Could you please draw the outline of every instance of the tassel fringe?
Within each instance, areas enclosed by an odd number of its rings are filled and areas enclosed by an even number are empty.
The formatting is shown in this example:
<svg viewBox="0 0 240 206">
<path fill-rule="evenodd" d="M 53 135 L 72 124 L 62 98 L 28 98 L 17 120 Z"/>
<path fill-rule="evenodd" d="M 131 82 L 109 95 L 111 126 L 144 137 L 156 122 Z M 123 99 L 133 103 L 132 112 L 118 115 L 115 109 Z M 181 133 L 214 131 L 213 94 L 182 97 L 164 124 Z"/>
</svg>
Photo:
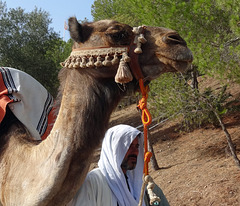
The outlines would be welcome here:
<svg viewBox="0 0 240 206">
<path fill-rule="evenodd" d="M 84 49 L 74 50 L 71 54 L 64 62 L 60 63 L 61 66 L 71 69 L 84 68 L 104 67 L 108 67 L 119 64 L 119 66 L 115 78 L 115 82 L 123 84 L 132 81 L 133 77 L 127 63 L 131 61 L 131 59 L 128 55 L 129 47 L 111 47 L 107 48 L 102 48 Z M 142 53 L 141 45 L 147 42 L 142 32 L 145 26 L 141 26 L 139 27 L 134 27 L 133 32 L 135 35 L 134 42 L 137 46 L 134 52 L 138 54 Z M 119 55 L 121 59 L 119 63 Z"/>
<path fill-rule="evenodd" d="M 129 68 L 126 62 L 122 59 L 121 58 L 120 62 L 117 72 L 117 74 L 115 76 L 115 81 L 116 83 L 120 83 L 122 84 L 127 83 L 131 81 L 132 81 L 133 77 Z"/>
</svg>

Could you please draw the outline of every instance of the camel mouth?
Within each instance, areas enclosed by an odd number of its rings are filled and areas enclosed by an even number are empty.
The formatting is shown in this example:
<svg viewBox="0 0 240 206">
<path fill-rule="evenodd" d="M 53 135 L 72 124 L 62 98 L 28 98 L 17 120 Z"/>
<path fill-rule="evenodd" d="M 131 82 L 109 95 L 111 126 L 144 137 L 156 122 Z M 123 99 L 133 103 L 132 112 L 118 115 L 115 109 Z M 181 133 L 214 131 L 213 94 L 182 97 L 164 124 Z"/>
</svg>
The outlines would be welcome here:
<svg viewBox="0 0 240 206">
<path fill-rule="evenodd" d="M 176 71 L 181 72 L 186 72 L 189 68 L 192 63 L 193 59 L 193 56 L 191 52 L 188 53 L 183 55 L 180 55 L 175 58 L 167 57 L 159 53 L 156 53 L 156 55 L 160 62 L 161 62 L 167 66 L 168 67 L 170 66 L 172 68 Z"/>
<path fill-rule="evenodd" d="M 142 69 L 144 76 L 144 82 L 151 81 L 158 78 L 161 74 L 168 72 L 179 72 L 184 73 L 188 71 L 191 67 L 192 62 L 193 58 L 191 54 L 191 52 L 188 53 L 190 54 L 183 56 L 182 54 L 182 58 L 179 54 L 178 58 L 169 58 L 159 54 L 158 52 L 156 55 L 158 62 L 154 61 L 154 63 L 143 66 L 142 65 Z"/>
</svg>

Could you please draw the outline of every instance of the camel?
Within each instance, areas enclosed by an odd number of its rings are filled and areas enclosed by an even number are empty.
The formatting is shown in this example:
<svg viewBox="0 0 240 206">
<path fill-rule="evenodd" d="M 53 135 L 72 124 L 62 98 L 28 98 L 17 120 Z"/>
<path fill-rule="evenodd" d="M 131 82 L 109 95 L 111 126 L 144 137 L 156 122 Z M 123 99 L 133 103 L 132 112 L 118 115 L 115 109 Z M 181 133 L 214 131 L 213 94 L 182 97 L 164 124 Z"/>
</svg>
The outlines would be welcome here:
<svg viewBox="0 0 240 206">
<path fill-rule="evenodd" d="M 68 23 L 71 37 L 74 41 L 72 52 L 69 58 L 62 63 L 63 67 L 59 74 L 60 86 L 56 105 L 59 109 L 56 120 L 48 137 L 42 142 L 29 141 L 27 129 L 17 120 L 13 121 L 7 130 L 0 137 L 0 159 L 1 163 L 0 174 L 0 200 L 2 205 L 7 206 L 22 205 L 26 206 L 45 205 L 52 206 L 66 205 L 72 198 L 81 185 L 88 171 L 95 149 L 99 147 L 107 129 L 110 116 L 122 97 L 129 93 L 138 91 L 139 87 L 138 80 L 143 79 L 145 86 L 165 72 L 182 72 L 188 69 L 193 59 L 193 55 L 185 42 L 176 31 L 167 28 L 146 26 L 134 27 L 111 20 L 104 20 L 80 24 L 75 17 L 70 17 Z"/>
</svg>

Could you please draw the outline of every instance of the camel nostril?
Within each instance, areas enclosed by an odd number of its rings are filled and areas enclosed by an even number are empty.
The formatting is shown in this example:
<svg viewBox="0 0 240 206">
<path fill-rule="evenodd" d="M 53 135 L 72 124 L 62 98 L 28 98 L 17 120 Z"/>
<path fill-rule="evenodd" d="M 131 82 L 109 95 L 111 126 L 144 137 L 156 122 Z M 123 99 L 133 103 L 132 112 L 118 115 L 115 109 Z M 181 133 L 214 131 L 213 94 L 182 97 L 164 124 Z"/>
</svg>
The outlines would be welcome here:
<svg viewBox="0 0 240 206">
<path fill-rule="evenodd" d="M 173 34 L 173 33 L 169 34 L 168 34 L 163 37 L 163 42 L 167 43 L 168 44 L 179 44 L 186 45 L 186 42 L 176 33 Z"/>
<path fill-rule="evenodd" d="M 170 35 L 169 34 L 168 39 L 175 41 L 180 41 L 178 42 L 182 41 L 181 37 L 177 35 Z"/>
</svg>

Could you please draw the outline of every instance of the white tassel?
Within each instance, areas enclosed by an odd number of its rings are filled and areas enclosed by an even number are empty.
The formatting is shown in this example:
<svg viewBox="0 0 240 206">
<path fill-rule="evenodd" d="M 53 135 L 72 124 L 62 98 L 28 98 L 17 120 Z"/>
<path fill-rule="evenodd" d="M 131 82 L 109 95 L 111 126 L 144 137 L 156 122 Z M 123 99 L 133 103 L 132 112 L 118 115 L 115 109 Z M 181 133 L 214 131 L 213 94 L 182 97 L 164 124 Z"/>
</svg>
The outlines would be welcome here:
<svg viewBox="0 0 240 206">
<path fill-rule="evenodd" d="M 117 83 L 121 83 L 121 84 L 130 82 L 131 80 L 132 82 L 133 77 L 129 68 L 126 62 L 122 59 L 121 58 L 120 62 L 117 72 L 117 74 L 115 76 L 115 82 Z"/>
<path fill-rule="evenodd" d="M 147 41 L 144 37 L 143 33 L 142 35 L 141 33 L 138 38 L 138 41 L 143 44 L 145 44 Z"/>
<path fill-rule="evenodd" d="M 137 48 L 133 51 L 137 54 L 141 54 L 142 53 L 141 44 L 139 41 L 137 44 Z"/>
<path fill-rule="evenodd" d="M 86 63 L 87 65 L 86 58 L 87 57 L 82 57 L 82 62 L 80 64 L 81 69 L 82 68 L 86 68 Z"/>
<path fill-rule="evenodd" d="M 117 52 L 116 54 L 115 52 L 114 57 L 111 62 L 112 62 L 112 65 L 114 65 L 118 63 L 119 63 L 119 59 L 117 55 Z"/>
<path fill-rule="evenodd" d="M 99 55 L 97 58 L 97 62 L 96 62 L 93 64 L 97 67 L 101 67 L 102 66 L 101 57 Z"/>
<path fill-rule="evenodd" d="M 126 62 L 130 62 L 131 60 L 131 59 L 126 52 L 122 54 L 122 59 Z"/>
<path fill-rule="evenodd" d="M 72 56 L 72 58 L 70 55 L 68 68 L 73 69 L 74 63 L 74 58 L 76 57 Z"/>
<path fill-rule="evenodd" d="M 79 57 L 77 57 L 73 66 L 73 68 L 79 68 L 80 66 L 81 58 Z"/>
<path fill-rule="evenodd" d="M 154 202 L 156 205 L 156 203 L 160 204 L 161 199 L 153 192 L 153 188 L 155 187 L 153 180 L 151 176 L 147 175 L 146 177 L 145 175 L 145 180 L 148 184 L 147 189 L 149 196 L 150 201 L 150 205 L 154 205 Z"/>
<path fill-rule="evenodd" d="M 65 68 L 66 66 L 68 68 L 71 62 L 71 61 L 70 57 L 69 60 L 68 58 L 65 64 Z"/>
<path fill-rule="evenodd" d="M 68 68 L 73 69 L 74 67 L 74 63 L 73 62 L 69 64 Z"/>
<path fill-rule="evenodd" d="M 112 66 L 112 63 L 109 56 L 107 55 L 105 58 L 105 60 L 101 63 L 105 66 Z"/>
<path fill-rule="evenodd" d="M 139 54 L 141 54 L 143 52 L 141 48 L 141 45 L 146 43 L 147 41 L 144 36 L 142 32 L 144 31 L 142 30 L 146 27 L 142 26 L 138 26 L 140 27 L 135 27 L 134 26 L 133 31 L 135 34 L 136 35 L 134 39 L 134 44 L 138 45 L 137 46 L 135 50 L 134 49 L 134 53 Z"/>
<path fill-rule="evenodd" d="M 67 64 L 67 60 L 65 60 L 65 61 L 60 63 L 61 67 L 67 67 L 65 65 Z"/>
<path fill-rule="evenodd" d="M 90 68 L 95 66 L 94 63 L 94 59 L 92 55 L 89 59 L 89 61 L 86 66 Z"/>
</svg>

